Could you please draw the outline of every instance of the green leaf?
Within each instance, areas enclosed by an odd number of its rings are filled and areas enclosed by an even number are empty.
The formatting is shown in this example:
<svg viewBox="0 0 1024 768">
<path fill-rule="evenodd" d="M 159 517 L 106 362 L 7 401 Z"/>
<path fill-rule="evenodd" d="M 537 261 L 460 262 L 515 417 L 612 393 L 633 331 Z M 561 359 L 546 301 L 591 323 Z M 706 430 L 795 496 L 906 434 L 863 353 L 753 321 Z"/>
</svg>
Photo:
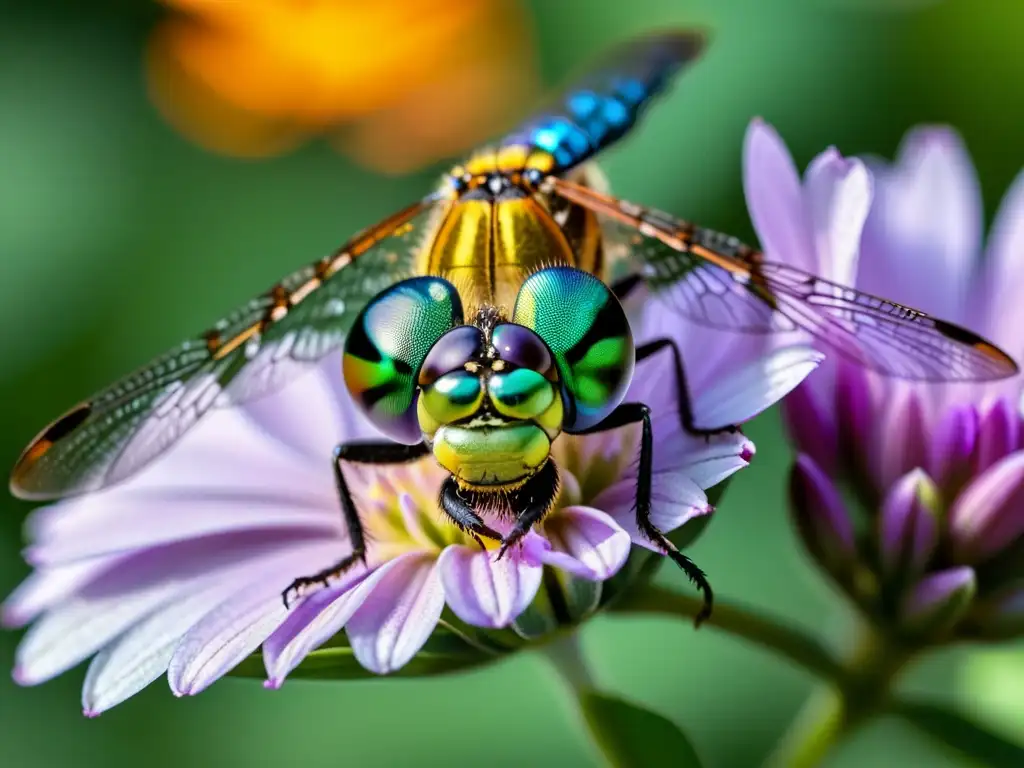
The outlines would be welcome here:
<svg viewBox="0 0 1024 768">
<path fill-rule="evenodd" d="M 591 691 L 583 691 L 579 698 L 580 706 L 593 737 L 611 764 L 617 768 L 640 768 L 659 765 L 671 765 L 677 768 L 699 768 L 701 763 L 691 743 L 678 726 L 668 719 L 636 704 L 614 697 Z"/>
<path fill-rule="evenodd" d="M 905 700 L 894 703 L 890 709 L 891 713 L 897 715 L 923 733 L 983 765 L 992 768 L 1019 768 L 1024 765 L 1024 746 L 1012 742 L 982 725 L 953 710 L 937 704 Z"/>
<path fill-rule="evenodd" d="M 423 648 L 411 661 L 387 677 L 425 677 L 462 670 L 468 670 L 495 659 L 499 656 L 468 643 L 458 634 L 440 626 L 434 632 Z M 310 653 L 297 668 L 288 675 L 288 679 L 312 679 L 329 680 L 374 678 L 379 676 L 361 666 L 355 657 L 346 637 L 342 631 L 320 648 Z M 246 658 L 231 672 L 231 676 L 264 679 L 266 675 L 262 654 L 258 652 Z"/>
</svg>

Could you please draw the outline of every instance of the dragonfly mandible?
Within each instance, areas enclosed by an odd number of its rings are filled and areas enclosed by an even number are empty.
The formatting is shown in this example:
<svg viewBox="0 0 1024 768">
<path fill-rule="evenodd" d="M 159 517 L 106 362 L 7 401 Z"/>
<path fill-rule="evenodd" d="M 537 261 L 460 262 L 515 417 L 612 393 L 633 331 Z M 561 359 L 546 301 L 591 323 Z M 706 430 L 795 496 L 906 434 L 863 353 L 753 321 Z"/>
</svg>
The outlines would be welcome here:
<svg viewBox="0 0 1024 768">
<path fill-rule="evenodd" d="M 680 350 L 669 338 L 636 346 L 621 301 L 640 285 L 659 296 L 679 315 L 706 326 L 755 333 L 804 330 L 844 356 L 891 377 L 942 381 L 995 379 L 1016 373 L 1016 365 L 1003 351 L 966 329 L 763 258 L 761 253 L 724 234 L 609 196 L 597 186 L 590 159 L 628 133 L 645 107 L 705 45 L 701 34 L 674 30 L 622 44 L 522 127 L 448 172 L 434 192 L 348 240 L 339 250 L 288 276 L 208 329 L 70 410 L 34 439 L 14 467 L 10 488 L 20 498 L 45 499 L 92 491 L 125 480 L 171 447 L 212 408 L 237 404 L 269 393 L 341 347 L 344 379 L 355 402 L 387 439 L 339 445 L 331 461 L 353 550 L 331 569 L 297 577 L 283 599 L 334 579 L 366 555 L 363 528 L 342 469 L 349 462 L 384 464 L 412 461 L 431 454 L 448 473 L 438 505 L 453 523 L 476 537 L 500 541 L 499 558 L 545 517 L 558 497 L 558 471 L 548 453 L 557 435 L 591 433 L 639 423 L 642 429 L 635 505 L 639 529 L 689 575 L 705 596 L 705 614 L 711 610 L 712 592 L 705 576 L 651 521 L 652 432 L 648 406 L 623 400 L 635 368 L 659 354 L 671 354 L 682 426 L 694 434 L 718 433 L 695 428 Z M 484 512 L 506 514 L 512 525 L 504 536 L 489 526 Z"/>
</svg>

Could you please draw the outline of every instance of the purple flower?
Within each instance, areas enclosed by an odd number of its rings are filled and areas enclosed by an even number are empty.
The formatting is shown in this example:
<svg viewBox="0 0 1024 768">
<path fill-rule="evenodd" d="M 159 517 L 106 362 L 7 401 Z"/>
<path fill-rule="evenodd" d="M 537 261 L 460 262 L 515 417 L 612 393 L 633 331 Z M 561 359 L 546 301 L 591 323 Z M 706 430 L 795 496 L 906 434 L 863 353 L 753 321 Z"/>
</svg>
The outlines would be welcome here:
<svg viewBox="0 0 1024 768">
<path fill-rule="evenodd" d="M 973 596 L 991 607 L 990 595 L 1002 588 L 993 565 L 1024 537 L 1024 438 L 1020 425 L 1024 377 L 983 384 L 927 385 L 878 377 L 842 360 L 828 360 L 783 403 L 787 425 L 805 463 L 816 464 L 826 482 L 849 484 L 877 534 L 862 542 L 862 560 L 880 570 L 875 580 L 860 578 L 859 602 L 904 606 L 891 619 L 921 625 L 922 614 L 962 617 Z M 977 178 L 959 137 L 947 128 L 920 128 L 907 135 L 894 165 L 843 158 L 831 148 L 813 161 L 802 184 L 784 144 L 768 125 L 755 121 L 746 135 L 745 179 L 748 202 L 767 256 L 970 327 L 1004 347 L 1019 360 L 1024 356 L 1024 272 L 1019 261 L 1024 250 L 1024 175 L 1014 184 L 1003 203 L 984 253 L 982 247 L 982 209 Z M 980 613 L 963 618 L 962 632 L 980 631 Z M 797 510 L 797 517 L 825 513 L 808 507 Z M 886 590 L 903 589 L 899 600 L 890 600 Z M 1003 604 L 1015 606 L 1016 593 L 1003 597 Z"/>
<path fill-rule="evenodd" d="M 280 595 L 293 579 L 334 565 L 349 549 L 332 472 L 331 451 L 337 443 L 376 435 L 349 404 L 336 356 L 280 392 L 247 406 L 213 411 L 169 453 L 120 486 L 37 509 L 29 519 L 26 558 L 36 569 L 3 606 L 3 622 L 14 627 L 34 622 L 19 647 L 14 677 L 22 685 L 38 684 L 93 656 L 82 693 L 85 714 L 95 715 L 119 703 L 165 673 L 176 695 L 197 694 L 262 646 L 268 687 L 278 687 L 309 653 L 343 630 L 357 662 L 374 673 L 389 674 L 409 662 L 429 639 L 447 607 L 461 622 L 483 628 L 507 627 L 528 607 L 541 587 L 543 567 L 554 567 L 582 580 L 605 581 L 623 566 L 633 543 L 651 546 L 636 530 L 633 513 L 639 430 L 629 428 L 583 437 L 561 436 L 552 448 L 564 485 L 557 508 L 523 543 L 500 560 L 441 518 L 436 502 L 444 473 L 429 459 L 397 468 L 352 467 L 345 469 L 369 539 L 367 563 L 286 610 Z M 679 423 L 669 357 L 643 364 L 628 395 L 652 406 L 656 443 L 653 492 L 653 521 L 667 532 L 713 512 L 704 491 L 748 464 L 755 448 L 741 433 L 706 439 L 685 434 Z M 821 355 L 807 346 L 786 348 L 744 362 L 708 348 L 653 304 L 641 321 L 647 335 L 674 333 L 694 363 L 691 382 L 699 415 L 718 425 L 745 421 L 784 395 L 815 367 Z M 499 531 L 508 522 L 488 520 Z"/>
</svg>

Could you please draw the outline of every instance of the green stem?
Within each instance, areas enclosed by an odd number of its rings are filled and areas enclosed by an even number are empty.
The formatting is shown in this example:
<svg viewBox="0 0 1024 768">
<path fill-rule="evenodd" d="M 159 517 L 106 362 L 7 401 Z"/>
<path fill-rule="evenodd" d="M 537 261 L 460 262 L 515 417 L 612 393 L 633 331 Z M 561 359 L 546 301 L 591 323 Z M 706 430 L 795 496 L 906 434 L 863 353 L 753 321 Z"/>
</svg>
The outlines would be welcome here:
<svg viewBox="0 0 1024 768">
<path fill-rule="evenodd" d="M 913 650 L 885 634 L 869 627 L 864 629 L 861 640 L 843 667 L 843 676 L 812 695 L 766 765 L 781 768 L 812 768 L 819 765 L 829 753 L 861 726 L 888 706 L 895 678 L 911 658 Z"/>
<path fill-rule="evenodd" d="M 572 693 L 576 710 L 587 731 L 590 741 L 610 768 L 615 768 L 618 764 L 612 755 L 607 751 L 599 734 L 595 733 L 591 720 L 584 715 L 581 705 L 582 698 L 589 692 L 596 692 L 598 688 L 582 650 L 578 631 L 571 631 L 558 635 L 540 648 Z"/>
<path fill-rule="evenodd" d="M 772 618 L 758 614 L 750 609 L 718 601 L 707 625 L 768 648 L 821 677 L 839 682 L 845 678 L 845 670 L 821 643 L 799 631 L 786 626 Z M 678 593 L 652 584 L 647 584 L 629 591 L 608 608 L 611 612 L 658 614 L 692 618 L 701 610 L 702 602 L 700 598 Z"/>
</svg>

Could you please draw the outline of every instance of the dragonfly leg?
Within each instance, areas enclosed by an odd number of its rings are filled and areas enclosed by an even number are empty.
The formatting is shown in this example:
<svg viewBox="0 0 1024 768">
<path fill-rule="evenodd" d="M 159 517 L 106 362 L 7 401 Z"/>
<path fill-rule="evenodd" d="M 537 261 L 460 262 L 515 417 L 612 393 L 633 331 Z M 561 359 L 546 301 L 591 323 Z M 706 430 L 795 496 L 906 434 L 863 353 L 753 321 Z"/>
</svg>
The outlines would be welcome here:
<svg viewBox="0 0 1024 768">
<path fill-rule="evenodd" d="M 338 493 L 352 549 L 350 553 L 334 565 L 310 576 L 296 578 L 281 595 L 287 609 L 309 587 L 318 585 L 327 586 L 330 580 L 339 577 L 361 560 L 365 566 L 366 542 L 363 527 L 343 473 L 343 463 L 354 463 L 384 465 L 399 464 L 413 461 L 427 454 L 429 450 L 425 444 L 408 445 L 382 441 L 373 442 L 347 443 L 337 446 L 332 459 Z"/>
<path fill-rule="evenodd" d="M 458 485 L 454 477 L 449 477 L 443 484 L 439 499 L 439 505 L 442 511 L 462 530 L 472 535 L 482 549 L 486 548 L 480 537 L 482 536 L 499 541 L 503 540 L 501 534 L 487 526 L 475 511 L 471 503 L 460 494 Z"/>
<path fill-rule="evenodd" d="M 502 540 L 497 559 L 501 559 L 509 548 L 521 540 L 535 524 L 541 521 L 552 509 L 558 497 L 560 482 L 556 465 L 549 459 L 539 471 L 520 488 L 508 494 L 508 502 L 516 518 L 512 528 Z"/>
<path fill-rule="evenodd" d="M 681 423 L 684 430 L 692 435 L 704 437 L 709 440 L 714 436 L 725 433 L 732 434 L 741 431 L 739 425 L 729 425 L 712 429 L 697 427 L 694 422 L 694 417 L 691 398 L 681 353 L 678 346 L 674 340 L 667 338 L 660 338 L 652 341 L 637 348 L 636 353 L 637 364 L 668 348 L 672 352 L 677 401 Z"/>
<path fill-rule="evenodd" d="M 651 494 L 653 463 L 653 437 L 649 407 L 641 403 L 625 403 L 620 405 L 600 424 L 575 434 L 585 434 L 605 431 L 636 423 L 642 423 L 642 431 L 635 505 L 636 520 L 639 531 L 660 549 L 685 573 L 703 595 L 704 603 L 702 610 L 695 618 L 696 627 L 712 614 L 713 592 L 704 572 L 691 560 L 680 552 L 677 548 L 651 520 Z"/>
</svg>

